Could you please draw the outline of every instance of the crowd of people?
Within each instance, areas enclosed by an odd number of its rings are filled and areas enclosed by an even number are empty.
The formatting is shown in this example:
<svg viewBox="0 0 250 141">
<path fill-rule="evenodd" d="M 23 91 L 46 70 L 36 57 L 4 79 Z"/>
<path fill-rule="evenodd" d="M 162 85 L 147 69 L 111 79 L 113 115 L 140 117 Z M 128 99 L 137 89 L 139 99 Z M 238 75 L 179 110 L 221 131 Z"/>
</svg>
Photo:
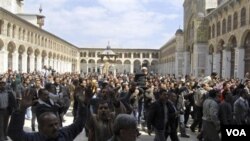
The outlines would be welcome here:
<svg viewBox="0 0 250 141">
<path fill-rule="evenodd" d="M 68 73 L 60 74 L 47 69 L 41 72 L 27 73 L 18 73 L 10 71 L 0 75 L 0 141 L 8 140 L 8 136 L 14 141 L 29 141 L 33 140 L 40 141 L 73 141 L 76 136 L 84 129 L 87 137 L 89 141 L 135 141 L 140 134 L 138 126 L 140 127 L 150 135 L 155 132 L 154 141 L 166 141 L 169 136 L 172 141 L 178 141 L 182 138 L 190 138 L 185 129 L 189 128 L 193 132 L 197 132 L 197 139 L 207 141 L 220 141 L 220 125 L 243 125 L 250 124 L 250 80 L 247 73 L 245 80 L 231 79 L 220 79 L 216 73 L 213 73 L 209 76 L 197 78 L 188 75 L 176 78 L 174 75 L 164 75 L 149 73 L 146 67 L 142 67 L 142 72 L 134 74 L 104 74 L 99 74 L 95 73 L 85 74 Z M 64 117 L 71 105 L 73 109 L 72 113 L 74 117 L 71 126 L 63 127 Z M 27 133 L 23 129 L 25 119 L 31 120 L 32 133 Z M 37 120 L 38 126 L 35 125 Z"/>
</svg>

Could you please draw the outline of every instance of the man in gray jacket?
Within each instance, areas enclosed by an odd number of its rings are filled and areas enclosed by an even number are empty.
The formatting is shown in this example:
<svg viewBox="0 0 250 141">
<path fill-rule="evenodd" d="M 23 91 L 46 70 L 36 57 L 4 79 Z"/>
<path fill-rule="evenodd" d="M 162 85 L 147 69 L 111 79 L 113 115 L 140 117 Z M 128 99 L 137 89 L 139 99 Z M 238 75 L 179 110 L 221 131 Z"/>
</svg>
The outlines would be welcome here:
<svg viewBox="0 0 250 141">
<path fill-rule="evenodd" d="M 203 122 L 202 122 L 204 141 L 220 141 L 219 133 L 220 127 L 220 122 L 218 116 L 219 107 L 218 103 L 219 99 L 219 91 L 214 89 L 209 91 L 209 97 L 204 101 L 203 106 L 203 116 L 202 118 Z"/>
<path fill-rule="evenodd" d="M 249 107 L 248 98 L 247 100 L 248 96 L 248 93 L 246 89 L 242 89 L 239 91 L 239 95 L 240 97 L 234 102 L 234 106 L 235 120 L 236 124 L 240 125 L 249 124 L 250 121 L 248 120 L 250 119 L 249 116 L 250 111 Z"/>
</svg>

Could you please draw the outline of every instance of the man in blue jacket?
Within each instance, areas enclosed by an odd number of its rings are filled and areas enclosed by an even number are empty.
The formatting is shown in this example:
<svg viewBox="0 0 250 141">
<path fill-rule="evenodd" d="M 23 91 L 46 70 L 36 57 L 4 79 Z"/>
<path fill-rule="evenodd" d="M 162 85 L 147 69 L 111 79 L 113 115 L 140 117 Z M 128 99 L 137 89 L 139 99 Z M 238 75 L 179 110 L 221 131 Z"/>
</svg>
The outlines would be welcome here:
<svg viewBox="0 0 250 141">
<path fill-rule="evenodd" d="M 25 113 L 27 107 L 31 106 L 32 104 L 32 98 L 33 98 L 29 91 L 26 91 L 22 98 L 20 108 L 13 113 L 12 116 L 9 127 L 8 132 L 9 137 L 14 141 L 73 141 L 76 136 L 81 132 L 85 124 L 87 116 L 86 104 L 88 103 L 87 100 L 79 100 L 80 105 L 79 103 L 80 108 L 78 110 L 78 116 L 75 122 L 72 124 L 66 127 L 60 128 L 59 118 L 52 112 L 46 112 L 40 115 L 38 119 L 38 124 L 39 132 L 28 133 L 23 130 Z"/>
</svg>

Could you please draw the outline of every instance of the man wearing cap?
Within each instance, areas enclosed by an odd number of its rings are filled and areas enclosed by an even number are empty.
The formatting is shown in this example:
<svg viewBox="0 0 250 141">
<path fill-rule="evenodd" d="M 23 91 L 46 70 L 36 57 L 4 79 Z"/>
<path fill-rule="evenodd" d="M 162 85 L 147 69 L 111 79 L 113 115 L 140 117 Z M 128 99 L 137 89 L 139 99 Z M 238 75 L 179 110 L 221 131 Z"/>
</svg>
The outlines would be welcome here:
<svg viewBox="0 0 250 141">
<path fill-rule="evenodd" d="M 3 77 L 1 77 L 0 80 L 0 141 L 8 140 L 7 139 L 7 131 L 9 116 L 12 112 L 14 107 L 15 109 L 16 105 L 16 104 L 15 100 L 14 95 L 6 90 L 6 83 Z"/>
</svg>

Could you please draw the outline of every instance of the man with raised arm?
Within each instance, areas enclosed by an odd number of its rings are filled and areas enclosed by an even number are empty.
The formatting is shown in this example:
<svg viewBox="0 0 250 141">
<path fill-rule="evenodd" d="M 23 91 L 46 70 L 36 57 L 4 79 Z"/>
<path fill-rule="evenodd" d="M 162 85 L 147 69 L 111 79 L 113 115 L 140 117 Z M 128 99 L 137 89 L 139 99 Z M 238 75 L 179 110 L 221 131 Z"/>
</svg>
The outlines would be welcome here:
<svg viewBox="0 0 250 141">
<path fill-rule="evenodd" d="M 53 112 L 46 112 L 42 114 L 38 117 L 38 124 L 39 132 L 28 133 L 23 130 L 24 123 L 24 119 L 26 108 L 32 105 L 32 98 L 33 98 L 29 91 L 26 91 L 21 101 L 20 109 L 16 110 L 12 115 L 12 116 L 9 127 L 8 134 L 10 138 L 14 141 L 73 141 L 77 135 L 81 132 L 85 124 L 87 116 L 87 109 L 85 105 L 88 103 L 86 99 L 79 99 L 79 106 L 80 106 L 78 110 L 78 116 L 75 122 L 72 124 L 66 127 L 60 128 L 59 119 Z"/>
</svg>

